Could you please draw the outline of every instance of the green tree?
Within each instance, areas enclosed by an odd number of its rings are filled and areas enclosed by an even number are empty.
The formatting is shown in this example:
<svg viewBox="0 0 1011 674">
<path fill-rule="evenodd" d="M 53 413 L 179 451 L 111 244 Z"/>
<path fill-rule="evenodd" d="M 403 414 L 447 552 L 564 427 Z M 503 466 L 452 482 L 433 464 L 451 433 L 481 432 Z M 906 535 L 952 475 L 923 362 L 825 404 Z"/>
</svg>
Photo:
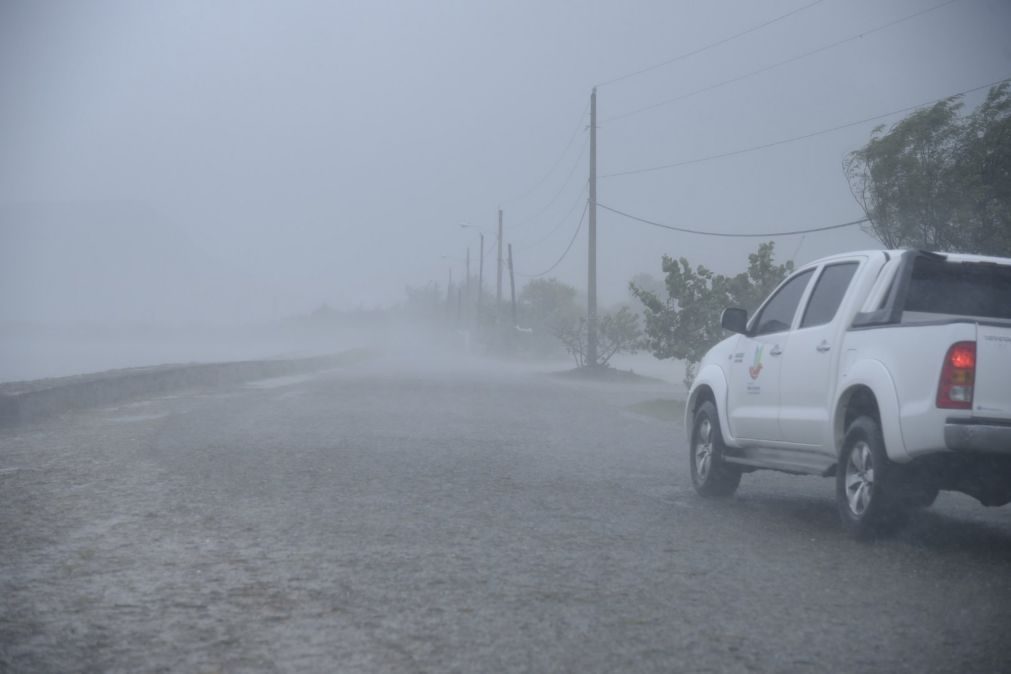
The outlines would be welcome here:
<svg viewBox="0 0 1011 674">
<path fill-rule="evenodd" d="M 987 254 L 1011 256 L 1011 93 L 1007 82 L 990 90 L 986 99 L 966 120 L 957 162 L 960 169 L 960 199 L 956 214 L 957 222 L 967 224 L 971 236 L 966 250 Z"/>
<path fill-rule="evenodd" d="M 553 278 L 531 280 L 522 290 L 518 298 L 521 322 L 534 330 L 530 340 L 534 349 L 543 353 L 562 346 L 573 358 L 579 368 L 592 364 L 586 363 L 587 325 L 584 309 L 579 300 L 576 288 Z M 626 306 L 616 310 L 601 314 L 598 323 L 598 366 L 605 366 L 616 353 L 637 351 L 642 335 L 638 316 Z"/>
<path fill-rule="evenodd" d="M 774 242 L 761 243 L 755 252 L 749 254 L 747 271 L 730 278 L 730 298 L 734 305 L 743 308 L 753 313 L 764 300 L 795 268 L 791 259 L 777 266 L 775 260 Z"/>
<path fill-rule="evenodd" d="M 552 326 L 560 322 L 568 322 L 579 315 L 580 309 L 577 299 L 577 289 L 554 278 L 532 280 L 525 285 L 518 296 L 518 307 L 522 323 L 530 327 L 543 329 L 549 331 Z"/>
<path fill-rule="evenodd" d="M 634 353 L 643 347 L 642 330 L 639 324 L 640 317 L 627 306 L 622 306 L 616 310 L 604 313 L 599 317 L 597 330 L 598 346 L 597 363 L 586 363 L 588 335 L 587 320 L 582 314 L 575 320 L 561 327 L 556 336 L 563 343 L 567 351 L 575 360 L 577 367 L 607 367 L 611 358 L 619 352 Z"/>
<path fill-rule="evenodd" d="M 706 352 L 725 336 L 719 322 L 722 311 L 729 306 L 739 306 L 754 311 L 761 302 L 794 268 L 792 260 L 777 266 L 774 261 L 774 242 L 760 244 L 757 251 L 748 256 L 748 270 L 732 277 L 717 274 L 702 265 L 693 268 L 686 258 L 674 259 L 668 256 L 662 257 L 662 269 L 665 274 L 666 298 L 630 283 L 630 291 L 644 304 L 645 324 L 645 347 L 659 359 L 672 358 L 684 360 L 686 364 L 685 386 L 690 386 L 699 362 Z"/>
<path fill-rule="evenodd" d="M 887 247 L 910 247 L 1011 256 L 1011 99 L 1008 82 L 991 89 L 985 101 L 969 115 L 960 115 L 963 104 L 959 96 L 950 98 L 913 113 L 886 131 L 884 126 L 876 127 L 867 146 L 850 154 L 843 166 L 852 193 L 869 219 L 869 231 Z"/>
<path fill-rule="evenodd" d="M 641 349 L 643 333 L 640 324 L 640 317 L 627 306 L 622 306 L 615 310 L 604 313 L 600 318 L 598 328 L 598 357 L 600 366 L 607 366 L 611 358 L 618 353 L 634 353 Z"/>
<path fill-rule="evenodd" d="M 529 339 L 525 339 L 528 350 L 538 354 L 545 355 L 554 351 L 558 353 L 563 345 L 559 341 L 561 335 L 570 333 L 573 325 L 577 324 L 581 313 L 581 309 L 577 299 L 577 289 L 554 278 L 532 280 L 525 285 L 518 296 L 519 321 L 522 326 L 531 328 L 533 332 Z"/>
<path fill-rule="evenodd" d="M 658 295 L 663 295 L 666 291 L 664 281 L 648 273 L 638 273 L 632 279 L 630 285 L 640 289 L 652 292 Z M 630 295 L 635 299 L 635 294 L 630 291 Z"/>
</svg>

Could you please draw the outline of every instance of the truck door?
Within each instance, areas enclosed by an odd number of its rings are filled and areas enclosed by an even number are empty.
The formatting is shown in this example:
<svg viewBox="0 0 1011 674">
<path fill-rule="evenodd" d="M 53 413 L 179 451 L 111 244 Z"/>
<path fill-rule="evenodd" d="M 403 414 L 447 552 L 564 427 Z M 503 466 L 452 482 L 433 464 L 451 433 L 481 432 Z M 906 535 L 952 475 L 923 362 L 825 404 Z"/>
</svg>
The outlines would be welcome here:
<svg viewBox="0 0 1011 674">
<path fill-rule="evenodd" d="M 783 441 L 814 447 L 824 446 L 830 430 L 829 415 L 832 375 L 839 367 L 840 345 L 834 341 L 841 339 L 842 329 L 834 320 L 859 263 L 855 260 L 826 265 L 821 270 L 811 292 L 797 328 L 790 334 L 789 349 L 783 353 L 780 383 L 780 425 Z"/>
<path fill-rule="evenodd" d="M 780 440 L 779 419 L 781 358 L 786 349 L 796 312 L 814 270 L 809 268 L 788 279 L 765 303 L 752 320 L 747 335 L 742 335 L 732 356 L 728 420 L 734 437 L 740 440 L 763 442 Z"/>
</svg>

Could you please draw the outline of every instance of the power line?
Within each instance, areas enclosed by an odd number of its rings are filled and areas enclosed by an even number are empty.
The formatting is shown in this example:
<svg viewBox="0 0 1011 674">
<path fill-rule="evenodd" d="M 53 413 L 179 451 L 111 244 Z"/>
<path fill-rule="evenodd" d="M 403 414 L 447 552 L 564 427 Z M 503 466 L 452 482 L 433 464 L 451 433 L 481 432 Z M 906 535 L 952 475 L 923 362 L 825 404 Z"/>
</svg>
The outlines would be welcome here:
<svg viewBox="0 0 1011 674">
<path fill-rule="evenodd" d="M 570 251 L 580 231 L 589 207 L 589 202 L 587 202 L 573 236 L 565 250 L 556 262 L 546 270 L 537 274 L 528 275 L 526 274 L 517 274 L 520 276 L 527 278 L 535 278 L 543 276 L 554 270 L 565 258 Z"/>
<path fill-rule="evenodd" d="M 800 236 L 801 237 L 796 248 L 795 249 L 793 255 L 788 259 L 796 261 L 800 250 L 806 238 L 806 234 Z"/>
<path fill-rule="evenodd" d="M 588 137 L 584 141 L 564 181 L 548 202 L 535 213 L 524 219 L 515 227 L 519 228 L 523 228 L 538 218 L 551 208 L 570 183 L 580 165 L 581 160 L 588 144 Z"/>
<path fill-rule="evenodd" d="M 531 187 L 521 194 L 507 201 L 508 205 L 524 199 L 538 189 L 555 171 L 580 133 L 586 130 L 583 120 L 589 107 L 589 102 L 587 102 L 580 115 L 576 128 L 561 152 L 548 171 Z"/>
<path fill-rule="evenodd" d="M 701 163 L 762 150 L 781 145 L 807 139 L 894 116 L 900 114 L 931 106 L 948 99 L 959 97 L 992 87 L 1011 80 L 1011 78 L 1007 78 L 966 90 L 927 102 L 825 129 L 801 135 L 731 151 L 655 166 L 628 170 L 602 175 L 601 178 L 607 178 L 639 174 Z"/>
<path fill-rule="evenodd" d="M 829 50 L 918 17 L 937 10 L 958 1 L 959 0 L 946 0 L 941 3 L 928 8 L 900 18 L 832 43 L 742 75 L 665 100 L 604 119 L 604 123 L 620 120 L 632 116 L 681 101 L 752 77 Z"/>
<path fill-rule="evenodd" d="M 517 246 L 517 250 L 526 250 L 539 245 L 552 236 L 569 218 L 576 208 L 585 198 L 587 193 L 585 187 L 577 196 L 576 200 L 562 218 L 543 236 L 537 240 L 528 243 L 524 243 Z"/>
<path fill-rule="evenodd" d="M 819 4 L 825 0 L 815 0 L 815 1 L 728 37 L 715 41 L 704 46 L 632 72 L 604 81 L 596 86 L 601 87 L 622 81 L 702 53 L 716 47 L 727 43 L 771 25 Z"/>
<path fill-rule="evenodd" d="M 612 208 L 598 202 L 598 207 L 632 220 L 653 226 L 679 232 L 704 236 L 731 238 L 755 238 L 776 237 L 800 234 L 806 234 L 844 228 L 865 223 L 869 221 L 867 217 L 839 224 L 809 229 L 759 233 L 741 233 L 709 232 L 678 227 L 657 222 L 636 216 L 620 210 Z"/>
</svg>

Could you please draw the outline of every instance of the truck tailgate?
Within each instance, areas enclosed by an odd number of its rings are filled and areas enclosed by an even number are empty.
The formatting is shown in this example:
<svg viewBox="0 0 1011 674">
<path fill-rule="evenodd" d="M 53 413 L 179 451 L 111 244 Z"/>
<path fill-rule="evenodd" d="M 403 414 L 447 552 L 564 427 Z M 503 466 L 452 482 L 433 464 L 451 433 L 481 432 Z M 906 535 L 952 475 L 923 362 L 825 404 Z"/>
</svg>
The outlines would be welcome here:
<svg viewBox="0 0 1011 674">
<path fill-rule="evenodd" d="M 977 328 L 977 341 L 976 376 L 973 397 L 973 417 L 1000 419 L 1011 419 L 1011 326 L 1007 327 L 979 324 Z"/>
</svg>

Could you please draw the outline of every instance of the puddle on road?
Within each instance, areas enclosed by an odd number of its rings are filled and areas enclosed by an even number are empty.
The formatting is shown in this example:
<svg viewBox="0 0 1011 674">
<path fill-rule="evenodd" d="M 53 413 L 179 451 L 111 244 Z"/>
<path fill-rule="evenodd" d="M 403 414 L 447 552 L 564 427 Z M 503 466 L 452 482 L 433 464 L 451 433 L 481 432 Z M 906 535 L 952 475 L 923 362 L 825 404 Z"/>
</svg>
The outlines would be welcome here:
<svg viewBox="0 0 1011 674">
<path fill-rule="evenodd" d="M 681 421 L 683 418 L 685 402 L 683 400 L 671 399 L 655 399 L 637 402 L 624 408 L 628 411 L 639 415 L 651 417 L 663 421 Z"/>
<path fill-rule="evenodd" d="M 167 411 L 162 413 L 129 415 L 108 417 L 107 417 L 106 421 L 113 423 L 131 423 L 149 421 L 164 418 L 170 415 Z"/>
<path fill-rule="evenodd" d="M 269 389 L 293 385 L 305 382 L 313 379 L 317 377 L 319 373 L 309 373 L 311 374 L 293 375 L 266 379 L 245 383 L 245 388 L 264 389 Z"/>
</svg>

